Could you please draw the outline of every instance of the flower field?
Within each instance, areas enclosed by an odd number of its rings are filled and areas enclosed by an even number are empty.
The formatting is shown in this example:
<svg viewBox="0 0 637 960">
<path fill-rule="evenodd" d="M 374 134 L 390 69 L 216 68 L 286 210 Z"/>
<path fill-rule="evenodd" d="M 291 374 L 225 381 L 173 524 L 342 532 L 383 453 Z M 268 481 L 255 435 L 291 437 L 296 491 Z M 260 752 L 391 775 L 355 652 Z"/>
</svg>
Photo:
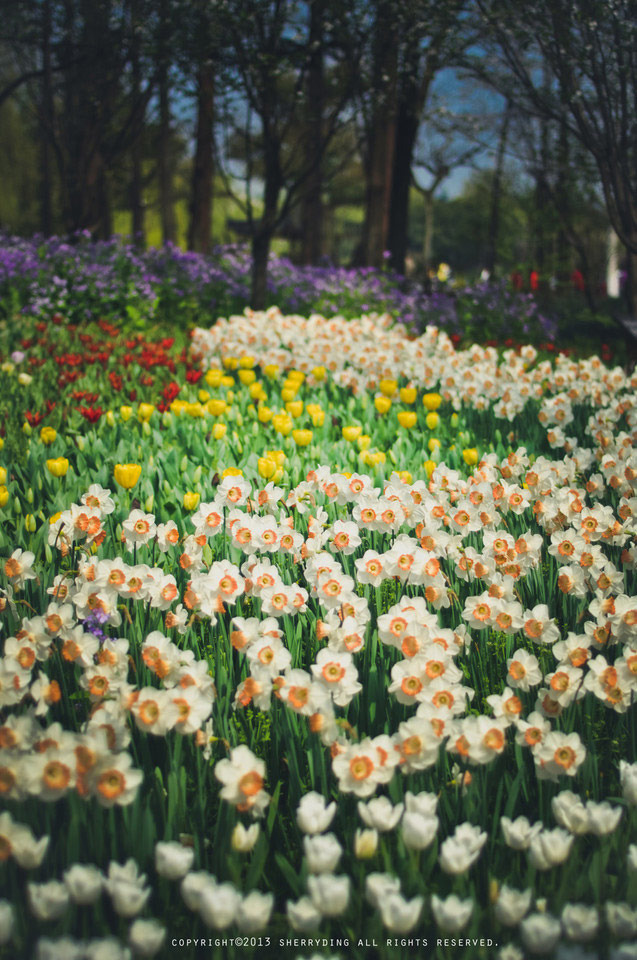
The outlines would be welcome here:
<svg viewBox="0 0 637 960">
<path fill-rule="evenodd" d="M 330 957 L 388 960 L 404 957 L 585 960 L 637 958 L 637 753 L 633 709 L 637 670 L 637 377 L 600 361 L 539 352 L 535 347 L 457 346 L 443 329 L 431 325 L 416 337 L 382 313 L 351 318 L 245 311 L 179 338 L 160 326 L 147 333 L 123 331 L 111 313 L 74 326 L 53 302 L 8 318 L 3 342 L 0 471 L 0 597 L 3 655 L 0 665 L 0 957 L 112 960 L 127 957 Z"/>
</svg>

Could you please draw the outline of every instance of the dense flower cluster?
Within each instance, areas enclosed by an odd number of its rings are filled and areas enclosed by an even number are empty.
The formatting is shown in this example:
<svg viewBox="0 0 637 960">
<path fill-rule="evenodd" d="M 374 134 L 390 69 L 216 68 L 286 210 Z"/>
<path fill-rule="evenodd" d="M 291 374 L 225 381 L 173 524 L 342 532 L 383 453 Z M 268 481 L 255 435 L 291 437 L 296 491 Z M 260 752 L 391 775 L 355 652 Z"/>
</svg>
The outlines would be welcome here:
<svg viewBox="0 0 637 960">
<path fill-rule="evenodd" d="M 637 911 L 632 904 L 637 858 L 632 809 L 637 803 L 637 758 L 630 728 L 637 678 L 636 379 L 595 359 L 543 361 L 532 346 L 500 355 L 489 346 L 460 351 L 435 327 L 413 340 L 383 317 L 337 319 L 288 317 L 274 311 L 237 316 L 194 334 L 186 375 L 162 412 L 147 401 L 83 421 L 76 438 L 26 436 L 33 488 L 19 487 L 20 463 L 1 468 L 8 528 L 1 550 L 0 771 L 0 866 L 7 870 L 6 901 L 0 903 L 0 942 L 41 957 L 158 955 L 172 926 L 246 937 L 276 930 L 308 940 L 355 927 L 364 895 L 375 938 L 497 936 L 502 960 L 531 954 L 590 955 L 609 942 L 620 956 L 637 934 Z M 70 842 L 35 812 L 39 801 L 86 835 L 85 846 Z M 85 939 L 105 896 L 119 926 L 107 938 Z M 482 419 L 502 425 L 499 441 L 476 440 Z M 52 937 L 41 925 L 58 920 L 67 925 Z"/>
</svg>

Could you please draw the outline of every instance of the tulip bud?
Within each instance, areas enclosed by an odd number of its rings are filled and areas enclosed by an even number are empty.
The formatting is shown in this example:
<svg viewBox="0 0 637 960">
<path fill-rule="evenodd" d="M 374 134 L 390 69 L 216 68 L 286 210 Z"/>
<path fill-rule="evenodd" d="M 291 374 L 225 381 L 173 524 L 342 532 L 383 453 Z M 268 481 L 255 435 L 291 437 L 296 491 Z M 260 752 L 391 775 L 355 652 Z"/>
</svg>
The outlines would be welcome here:
<svg viewBox="0 0 637 960">
<path fill-rule="evenodd" d="M 152 431 L 149 423 L 147 420 L 143 420 L 142 425 L 142 431 L 145 436 L 150 436 Z"/>
<path fill-rule="evenodd" d="M 115 424 L 115 419 L 114 414 L 112 410 L 108 410 L 106 414 L 106 420 L 109 426 L 113 427 Z"/>
<path fill-rule="evenodd" d="M 154 495 L 150 494 L 145 501 L 145 508 L 146 512 L 151 513 L 154 508 Z"/>
<path fill-rule="evenodd" d="M 201 479 L 202 473 L 202 467 L 200 464 L 195 470 L 193 476 L 193 480 L 195 483 L 199 483 Z"/>
<path fill-rule="evenodd" d="M 82 435 L 78 435 L 76 438 L 76 442 L 78 449 L 82 452 L 84 451 L 86 444 L 86 438 Z"/>
<path fill-rule="evenodd" d="M 33 504 L 34 500 L 34 495 L 32 487 L 29 487 L 26 494 L 26 499 L 29 504 Z"/>
<path fill-rule="evenodd" d="M 4 507 L 7 503 L 9 498 L 9 493 L 7 487 L 1 484 L 0 489 L 0 508 Z"/>
<path fill-rule="evenodd" d="M 35 517 L 31 514 L 27 514 L 25 517 L 25 527 L 27 531 L 31 533 L 35 532 L 36 528 L 36 524 Z"/>
<path fill-rule="evenodd" d="M 179 468 L 181 473 L 185 472 L 188 466 L 188 459 L 187 455 L 184 455 L 180 463 L 180 467 Z"/>
</svg>

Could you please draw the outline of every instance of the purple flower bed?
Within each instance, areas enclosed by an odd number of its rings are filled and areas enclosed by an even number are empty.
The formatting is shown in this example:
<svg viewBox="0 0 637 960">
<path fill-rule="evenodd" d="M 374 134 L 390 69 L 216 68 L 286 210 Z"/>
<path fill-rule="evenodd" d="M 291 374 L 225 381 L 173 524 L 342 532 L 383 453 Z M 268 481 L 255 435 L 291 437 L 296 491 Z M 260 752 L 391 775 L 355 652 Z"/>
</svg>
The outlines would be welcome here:
<svg viewBox="0 0 637 960">
<path fill-rule="evenodd" d="M 140 326 L 152 318 L 185 326 L 214 321 L 214 317 L 242 311 L 249 303 L 250 279 L 250 256 L 247 247 L 237 245 L 218 247 L 210 257 L 183 251 L 173 245 L 142 251 L 120 238 L 95 243 L 82 233 L 71 242 L 55 237 L 0 237 L 0 305 L 8 314 L 20 310 L 45 317 L 57 312 L 75 322 L 102 317 L 120 317 Z M 532 295 L 512 291 L 504 282 L 484 283 L 458 288 L 443 287 L 428 293 L 421 284 L 385 270 L 323 266 L 297 266 L 288 259 L 271 256 L 268 279 L 269 302 L 289 313 L 318 313 L 351 317 L 370 312 L 388 313 L 415 333 L 434 323 L 456 337 L 479 339 L 538 341 L 554 340 L 557 330 L 556 321 L 542 315 Z"/>
</svg>

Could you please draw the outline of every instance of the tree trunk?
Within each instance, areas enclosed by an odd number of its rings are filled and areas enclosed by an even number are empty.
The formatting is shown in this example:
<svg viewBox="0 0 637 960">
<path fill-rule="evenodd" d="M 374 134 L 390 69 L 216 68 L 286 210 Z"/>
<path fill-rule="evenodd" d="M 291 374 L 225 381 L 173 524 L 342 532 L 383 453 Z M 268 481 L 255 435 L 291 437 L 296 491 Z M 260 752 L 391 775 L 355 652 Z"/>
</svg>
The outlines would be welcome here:
<svg viewBox="0 0 637 960">
<path fill-rule="evenodd" d="M 142 156 L 144 119 L 142 115 L 138 128 L 134 131 L 131 149 L 131 161 L 130 204 L 132 220 L 132 234 L 135 243 L 141 247 L 145 247 L 145 219 L 144 214 Z M 141 73 L 139 32 L 139 0 L 131 0 L 131 60 L 132 94 L 133 102 L 141 100 Z"/>
<path fill-rule="evenodd" d="M 391 183 L 396 133 L 397 45 L 397 41 L 390 4 L 380 2 L 378 8 L 375 26 L 375 43 L 374 68 L 377 98 L 374 106 L 367 169 L 366 211 L 363 241 L 364 261 L 367 266 L 382 267 L 384 253 L 388 242 Z"/>
<path fill-rule="evenodd" d="M 311 52 L 309 62 L 306 88 L 307 116 L 306 151 L 305 164 L 309 172 L 303 191 L 301 206 L 302 234 L 301 259 L 304 264 L 317 264 L 323 254 L 324 213 L 322 195 L 323 180 L 322 155 L 324 84 L 323 44 L 324 0 L 310 0 L 310 24 L 308 40 Z"/>
<path fill-rule="evenodd" d="M 267 125 L 264 124 L 265 164 L 264 206 L 262 219 L 256 228 L 252 241 L 252 249 L 251 306 L 255 309 L 261 310 L 265 308 L 267 293 L 267 280 L 268 260 L 271 243 L 277 224 L 278 204 L 282 181 L 279 155 L 276 143 L 267 137 Z"/>
<path fill-rule="evenodd" d="M 161 30 L 158 79 L 159 97 L 159 129 L 158 162 L 159 199 L 162 240 L 164 244 L 176 242 L 176 227 L 173 192 L 171 152 L 171 123 L 169 87 L 168 14 L 168 0 L 162 0 L 160 14 L 162 23 Z"/>
<path fill-rule="evenodd" d="M 425 224 L 423 246 L 423 257 L 426 277 L 429 278 L 429 272 L 433 267 L 433 248 L 434 226 L 434 197 L 433 190 L 423 191 L 422 192 L 424 202 Z"/>
<path fill-rule="evenodd" d="M 251 291 L 251 307 L 256 310 L 264 310 L 267 298 L 267 277 L 268 263 L 271 241 L 271 234 L 261 231 L 253 236 L 252 246 Z"/>
<path fill-rule="evenodd" d="M 213 151 L 214 99 L 214 66 L 211 61 L 200 65 L 197 80 L 197 123 L 195 156 L 193 165 L 188 244 L 189 249 L 202 253 L 209 253 L 211 246 L 212 230 L 213 178 L 214 174 Z"/>
<path fill-rule="evenodd" d="M 387 244 L 391 254 L 390 264 L 397 273 L 404 274 L 408 243 L 409 211 L 412 159 L 421 116 L 414 114 L 413 104 L 402 101 L 398 106 L 391 189 L 388 239 Z"/>
<path fill-rule="evenodd" d="M 637 252 L 627 249 L 626 251 L 627 273 L 626 296 L 627 304 L 630 317 L 634 319 L 637 318 Z"/>
<path fill-rule="evenodd" d="M 511 114 L 511 102 L 507 101 L 501 125 L 492 184 L 489 224 L 485 265 L 491 277 L 495 276 L 497 263 L 497 246 L 499 234 L 500 213 L 504 164 L 504 160 Z"/>
<path fill-rule="evenodd" d="M 48 237 L 53 231 L 51 142 L 54 126 L 54 108 L 52 86 L 51 57 L 51 0 L 45 0 L 43 7 L 42 42 L 42 56 L 43 68 L 41 118 L 39 133 L 40 140 L 41 162 L 40 222 L 43 234 Z"/>
</svg>

